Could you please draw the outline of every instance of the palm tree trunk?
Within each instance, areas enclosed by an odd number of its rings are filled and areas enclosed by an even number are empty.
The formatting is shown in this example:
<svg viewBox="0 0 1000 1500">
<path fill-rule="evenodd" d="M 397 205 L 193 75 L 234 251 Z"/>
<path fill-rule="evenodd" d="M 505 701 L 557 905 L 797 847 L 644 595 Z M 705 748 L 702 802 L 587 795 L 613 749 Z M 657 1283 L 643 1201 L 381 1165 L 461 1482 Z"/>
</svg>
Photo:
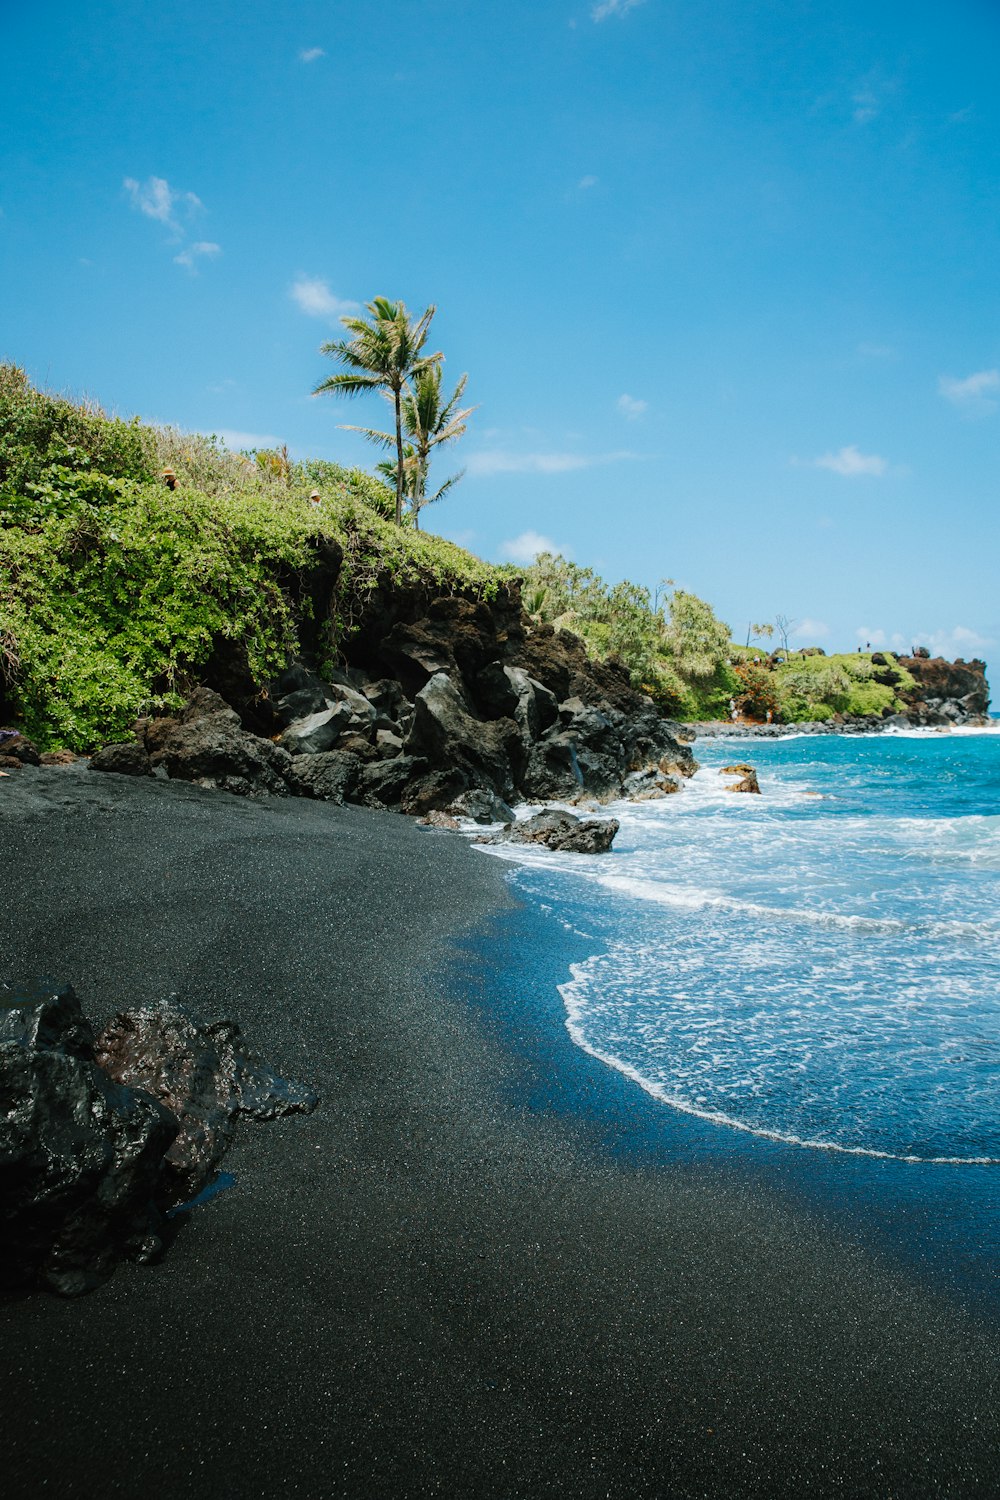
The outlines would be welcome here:
<svg viewBox="0 0 1000 1500">
<path fill-rule="evenodd" d="M 404 454 L 401 420 L 401 388 L 397 385 L 394 389 L 395 420 L 396 432 L 397 456 L 396 487 L 396 522 L 397 526 L 402 526 L 403 496 Z"/>
</svg>

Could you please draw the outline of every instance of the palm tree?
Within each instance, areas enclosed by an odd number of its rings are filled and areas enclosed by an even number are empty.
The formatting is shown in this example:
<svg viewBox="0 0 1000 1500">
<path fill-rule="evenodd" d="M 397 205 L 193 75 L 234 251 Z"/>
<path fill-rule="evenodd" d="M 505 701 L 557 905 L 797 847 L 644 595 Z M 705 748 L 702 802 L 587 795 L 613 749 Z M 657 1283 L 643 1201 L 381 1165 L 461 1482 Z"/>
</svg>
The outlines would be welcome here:
<svg viewBox="0 0 1000 1500">
<path fill-rule="evenodd" d="M 392 402 L 395 416 L 396 476 L 396 523 L 402 524 L 405 459 L 402 425 L 402 398 L 406 382 L 434 366 L 442 357 L 440 352 L 427 356 L 421 354 L 436 309 L 433 305 L 414 323 L 404 303 L 378 297 L 366 305 L 371 320 L 361 317 L 343 317 L 341 321 L 352 337 L 345 340 L 331 340 L 321 346 L 321 352 L 348 366 L 344 372 L 327 377 L 315 387 L 314 394 L 327 392 L 352 396 L 371 391 L 383 391 Z"/>
<path fill-rule="evenodd" d="M 402 425 L 409 441 L 403 454 L 403 474 L 402 487 L 409 499 L 415 528 L 419 530 L 419 514 L 423 507 L 440 499 L 463 477 L 464 470 L 452 476 L 432 495 L 428 496 L 426 490 L 431 454 L 435 447 L 457 440 L 466 430 L 468 417 L 476 408 L 457 409 L 466 387 L 468 376 L 463 374 L 450 398 L 442 403 L 440 363 L 432 363 L 417 371 L 406 385 L 401 404 Z M 347 426 L 347 430 L 360 431 L 372 441 L 389 449 L 393 446 L 392 434 L 364 427 Z M 399 484 L 399 464 L 397 451 L 397 463 L 385 462 L 378 466 L 380 473 Z"/>
<path fill-rule="evenodd" d="M 469 416 L 476 408 L 457 409 L 466 387 L 468 376 L 463 373 L 447 403 L 442 401 L 441 368 L 439 363 L 416 374 L 404 397 L 403 420 L 415 450 L 415 478 L 412 505 L 415 525 L 419 530 L 419 513 L 423 506 L 439 500 L 463 476 L 464 470 L 452 476 L 431 496 L 427 496 L 426 489 L 431 454 L 434 448 L 455 441 L 465 433 Z"/>
</svg>

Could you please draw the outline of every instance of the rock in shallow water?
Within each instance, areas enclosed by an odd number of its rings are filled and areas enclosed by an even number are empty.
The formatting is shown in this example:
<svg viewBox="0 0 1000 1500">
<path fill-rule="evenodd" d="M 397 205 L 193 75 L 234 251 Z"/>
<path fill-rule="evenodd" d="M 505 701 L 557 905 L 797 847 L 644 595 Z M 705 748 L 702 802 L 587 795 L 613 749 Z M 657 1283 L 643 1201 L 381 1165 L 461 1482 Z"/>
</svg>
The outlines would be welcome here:
<svg viewBox="0 0 1000 1500">
<path fill-rule="evenodd" d="M 730 792 L 760 794 L 760 789 L 755 768 L 751 765 L 743 763 L 736 763 L 721 768 L 720 775 L 735 775 L 741 778 L 738 782 L 727 785 L 725 789 Z"/>
<path fill-rule="evenodd" d="M 563 810 L 549 809 L 524 820 L 512 823 L 495 833 L 480 837 L 476 842 L 488 844 L 512 843 L 517 844 L 541 844 L 552 850 L 587 853 L 603 853 L 609 850 L 620 827 L 617 819 L 582 820 Z"/>
</svg>

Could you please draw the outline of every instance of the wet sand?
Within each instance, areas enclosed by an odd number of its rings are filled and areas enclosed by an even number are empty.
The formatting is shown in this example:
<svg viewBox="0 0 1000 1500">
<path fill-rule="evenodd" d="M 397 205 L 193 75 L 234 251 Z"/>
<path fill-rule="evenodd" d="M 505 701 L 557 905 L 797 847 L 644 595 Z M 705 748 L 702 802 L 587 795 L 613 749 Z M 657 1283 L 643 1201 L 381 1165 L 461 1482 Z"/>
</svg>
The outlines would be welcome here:
<svg viewBox="0 0 1000 1500">
<path fill-rule="evenodd" d="M 488 934 L 511 904 L 501 866 L 452 835 L 427 832 L 401 817 L 297 801 L 250 802 L 177 784 L 98 775 L 82 767 L 24 771 L 0 781 L 0 838 L 6 882 L 0 921 L 0 978 L 47 974 L 74 984 L 93 1018 L 174 991 L 210 1019 L 233 1014 L 269 1062 L 321 1092 L 315 1115 L 244 1128 L 226 1164 L 236 1183 L 187 1217 L 158 1267 L 123 1266 L 100 1291 L 71 1303 L 40 1294 L 0 1306 L 0 1488 L 7 1500 L 50 1493 L 70 1497 L 432 1496 L 571 1497 L 987 1496 L 996 1493 L 1000 1343 L 996 1332 L 774 1192 L 612 1152 L 599 1129 L 607 1069 L 589 1066 L 590 1095 L 559 1111 L 535 1109 L 526 1056 L 503 1044 L 517 1018 L 493 1026 Z M 456 984 L 453 944 L 473 944 Z"/>
</svg>

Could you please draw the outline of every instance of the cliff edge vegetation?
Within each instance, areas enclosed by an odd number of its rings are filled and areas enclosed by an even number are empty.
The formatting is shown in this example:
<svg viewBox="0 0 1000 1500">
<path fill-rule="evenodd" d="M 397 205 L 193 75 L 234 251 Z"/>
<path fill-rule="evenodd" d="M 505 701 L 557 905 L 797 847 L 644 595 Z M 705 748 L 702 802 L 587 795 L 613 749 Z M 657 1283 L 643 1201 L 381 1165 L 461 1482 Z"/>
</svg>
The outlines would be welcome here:
<svg viewBox="0 0 1000 1500">
<path fill-rule="evenodd" d="M 293 463 L 283 451 L 234 454 L 212 438 L 109 416 L 93 403 L 78 403 L 33 389 L 21 368 L 0 365 L 0 720 L 15 716 L 40 747 L 85 750 L 124 734 L 138 715 L 179 705 L 207 662 L 229 643 L 238 643 L 251 675 L 262 684 L 278 673 L 290 655 L 306 648 L 320 663 L 336 661 L 378 589 L 416 585 L 438 593 L 488 599 L 511 586 L 511 577 L 441 538 L 394 525 L 394 493 L 370 474 L 325 462 Z"/>
</svg>

